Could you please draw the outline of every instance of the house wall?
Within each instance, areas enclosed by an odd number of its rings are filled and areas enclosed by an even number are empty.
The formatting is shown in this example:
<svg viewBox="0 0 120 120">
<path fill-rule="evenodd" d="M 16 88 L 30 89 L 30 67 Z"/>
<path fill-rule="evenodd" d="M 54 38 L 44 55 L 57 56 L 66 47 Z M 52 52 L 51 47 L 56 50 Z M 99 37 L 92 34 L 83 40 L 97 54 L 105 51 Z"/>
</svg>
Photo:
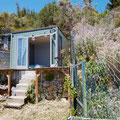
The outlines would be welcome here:
<svg viewBox="0 0 120 120">
<path fill-rule="evenodd" d="M 7 68 L 7 69 L 10 68 L 10 53 L 9 52 L 1 51 L 0 52 L 0 69 Z"/>
</svg>

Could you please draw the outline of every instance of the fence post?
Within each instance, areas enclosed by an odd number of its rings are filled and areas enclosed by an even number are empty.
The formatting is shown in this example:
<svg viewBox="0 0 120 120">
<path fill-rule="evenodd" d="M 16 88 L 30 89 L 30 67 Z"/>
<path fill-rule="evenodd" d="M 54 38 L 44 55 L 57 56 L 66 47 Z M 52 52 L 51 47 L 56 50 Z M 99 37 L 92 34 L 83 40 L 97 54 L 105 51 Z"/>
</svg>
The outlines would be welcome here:
<svg viewBox="0 0 120 120">
<path fill-rule="evenodd" d="M 86 96 L 87 98 L 86 93 L 86 85 L 85 72 L 84 74 L 85 70 L 85 64 L 83 60 L 82 62 L 82 81 L 83 95 L 83 100 L 84 112 L 84 116 L 86 119 L 87 115 L 87 99 Z"/>
</svg>

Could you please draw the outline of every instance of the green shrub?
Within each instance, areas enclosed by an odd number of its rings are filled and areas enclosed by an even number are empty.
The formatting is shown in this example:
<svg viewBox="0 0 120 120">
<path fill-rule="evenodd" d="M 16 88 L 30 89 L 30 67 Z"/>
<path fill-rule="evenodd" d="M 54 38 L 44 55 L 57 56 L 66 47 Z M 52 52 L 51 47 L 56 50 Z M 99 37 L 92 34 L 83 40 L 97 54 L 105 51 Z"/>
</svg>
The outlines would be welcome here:
<svg viewBox="0 0 120 120">
<path fill-rule="evenodd" d="M 71 89 L 70 90 L 70 94 L 73 99 L 75 98 L 77 93 L 76 94 L 76 89 L 72 84 L 70 81 L 70 78 L 66 77 L 65 76 L 64 89 L 65 90 Z"/>
<path fill-rule="evenodd" d="M 93 88 L 92 89 L 92 90 L 96 88 L 96 86 L 99 86 L 104 89 L 107 90 L 108 83 L 110 82 L 109 79 L 108 74 L 105 67 L 105 63 L 101 61 L 102 62 L 96 61 L 95 61 L 94 57 L 91 57 L 90 61 L 86 64 L 85 69 L 85 73 L 87 77 L 87 86 L 90 86 L 87 88 L 89 89 L 89 87 L 93 86 L 95 87 Z"/>
<path fill-rule="evenodd" d="M 93 57 L 93 55 L 97 56 L 97 44 L 94 40 L 94 42 L 91 40 L 87 38 L 86 39 L 85 41 L 81 39 L 79 42 L 79 43 L 76 44 L 75 49 L 76 56 L 83 56 L 83 60 L 84 59 L 87 61 L 89 61 L 92 55 Z"/>
<path fill-rule="evenodd" d="M 72 116 L 75 116 L 77 112 L 76 111 L 74 107 L 71 107 L 70 112 Z"/>
<path fill-rule="evenodd" d="M 107 14 L 107 12 L 103 12 L 105 13 L 99 13 L 99 19 L 104 18 Z"/>
<path fill-rule="evenodd" d="M 34 104 L 35 102 L 35 83 L 33 82 L 29 87 L 27 91 L 27 98 L 29 102 Z"/>
<path fill-rule="evenodd" d="M 97 87 L 94 93 L 88 93 L 88 99 L 89 97 L 88 103 L 89 107 L 88 112 L 90 117 L 93 118 L 109 119 L 115 119 L 119 117 L 120 117 L 119 113 L 120 109 L 119 97 L 120 91 L 119 91 L 115 93 L 114 93 L 115 91 L 114 90 L 108 91 L 104 91 L 101 89 L 99 88 L 101 87 Z M 116 97 L 119 100 L 115 100 Z"/>
<path fill-rule="evenodd" d="M 120 26 L 120 17 L 113 20 L 115 21 L 115 26 L 116 28 Z"/>
<path fill-rule="evenodd" d="M 54 73 L 51 72 L 47 72 L 45 76 L 44 77 L 45 80 L 50 81 L 54 80 L 55 78 L 55 77 Z"/>
<path fill-rule="evenodd" d="M 86 83 L 87 94 L 88 110 L 88 114 L 90 118 L 95 118 L 108 119 L 112 119 L 117 117 L 118 114 L 119 116 L 120 104 L 118 103 L 119 99 L 118 95 L 119 93 L 119 89 L 118 92 L 114 92 L 114 89 L 111 90 L 111 87 L 109 83 L 111 82 L 111 79 L 110 79 L 106 69 L 107 69 L 104 62 L 101 60 L 96 60 L 96 62 L 94 58 L 91 58 L 89 62 L 87 62 L 85 67 Z M 114 99 L 117 98 L 116 100 Z"/>
</svg>

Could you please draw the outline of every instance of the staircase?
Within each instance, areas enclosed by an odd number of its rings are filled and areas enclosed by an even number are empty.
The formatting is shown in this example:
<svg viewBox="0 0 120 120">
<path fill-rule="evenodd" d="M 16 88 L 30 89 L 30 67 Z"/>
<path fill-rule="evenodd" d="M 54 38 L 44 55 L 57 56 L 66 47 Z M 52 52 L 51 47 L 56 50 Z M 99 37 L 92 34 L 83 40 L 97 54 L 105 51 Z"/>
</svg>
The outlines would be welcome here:
<svg viewBox="0 0 120 120">
<path fill-rule="evenodd" d="M 12 96 L 9 97 L 6 102 L 5 107 L 16 108 L 20 108 L 25 104 L 27 97 L 27 91 L 28 87 L 33 79 L 35 79 L 35 71 L 25 71 L 25 74 L 21 76 L 23 77 L 19 80 L 19 84 L 17 84 L 15 88 L 12 88 Z"/>
</svg>

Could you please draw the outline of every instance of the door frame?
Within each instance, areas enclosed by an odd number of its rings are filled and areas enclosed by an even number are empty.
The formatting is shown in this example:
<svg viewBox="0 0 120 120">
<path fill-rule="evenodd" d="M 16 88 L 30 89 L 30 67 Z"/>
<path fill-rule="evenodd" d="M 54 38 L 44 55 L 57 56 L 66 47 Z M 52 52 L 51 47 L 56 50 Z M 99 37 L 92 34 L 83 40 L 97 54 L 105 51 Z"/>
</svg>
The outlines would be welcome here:
<svg viewBox="0 0 120 120">
<path fill-rule="evenodd" d="M 17 51 L 16 58 L 16 65 L 17 69 L 28 69 L 29 64 L 28 60 L 29 62 L 29 54 L 28 56 L 29 48 L 29 38 L 27 37 L 20 36 L 18 37 L 17 38 L 17 42 L 15 43 L 17 43 L 16 47 Z M 27 40 L 26 47 L 26 66 L 19 66 L 18 63 L 18 40 L 19 38 L 26 39 Z"/>
<path fill-rule="evenodd" d="M 52 38 L 54 34 L 56 37 L 55 44 L 56 42 L 56 48 L 55 57 L 57 57 L 58 53 L 58 48 L 57 50 L 58 46 L 57 43 L 58 45 L 57 36 L 57 31 L 55 32 L 50 34 L 50 67 L 58 67 L 54 65 L 58 64 L 57 63 L 57 61 L 55 61 L 55 64 L 52 64 Z"/>
</svg>

